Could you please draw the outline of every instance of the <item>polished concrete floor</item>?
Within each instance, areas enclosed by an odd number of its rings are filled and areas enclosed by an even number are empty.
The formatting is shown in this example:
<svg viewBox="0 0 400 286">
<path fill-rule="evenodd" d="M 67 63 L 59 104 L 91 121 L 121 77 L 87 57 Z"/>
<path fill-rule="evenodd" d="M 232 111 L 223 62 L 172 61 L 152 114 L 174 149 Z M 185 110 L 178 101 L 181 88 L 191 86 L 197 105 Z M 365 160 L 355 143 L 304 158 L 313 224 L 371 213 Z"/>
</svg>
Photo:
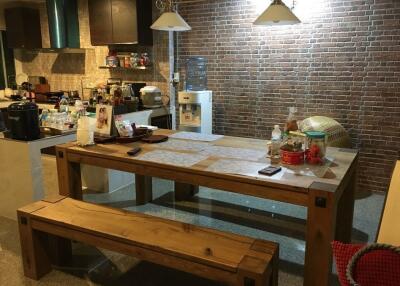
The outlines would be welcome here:
<svg viewBox="0 0 400 286">
<path fill-rule="evenodd" d="M 175 202 L 173 198 L 173 183 L 158 179 L 154 182 L 154 201 L 144 206 L 135 206 L 135 196 L 132 187 L 109 194 L 85 194 L 85 200 L 125 209 L 138 211 L 153 215 L 205 226 L 249 236 L 278 242 L 280 246 L 280 260 L 279 285 L 302 285 L 302 276 L 305 246 L 304 239 L 306 208 L 265 200 L 252 198 L 247 196 L 201 188 L 199 194 L 188 201 Z M 0 217 L 0 285 L 132 285 L 145 286 L 168 285 L 192 285 L 197 286 L 218 284 L 151 264 L 139 262 L 132 258 L 102 250 L 96 249 L 78 244 L 74 245 L 76 255 L 73 265 L 53 271 L 38 282 L 25 278 L 22 271 L 16 222 Z M 374 242 L 378 224 L 380 219 L 384 196 L 380 194 L 367 194 L 360 192 L 357 196 L 353 226 L 353 241 Z M 333 277 L 334 285 L 337 284 L 335 277 Z"/>
</svg>

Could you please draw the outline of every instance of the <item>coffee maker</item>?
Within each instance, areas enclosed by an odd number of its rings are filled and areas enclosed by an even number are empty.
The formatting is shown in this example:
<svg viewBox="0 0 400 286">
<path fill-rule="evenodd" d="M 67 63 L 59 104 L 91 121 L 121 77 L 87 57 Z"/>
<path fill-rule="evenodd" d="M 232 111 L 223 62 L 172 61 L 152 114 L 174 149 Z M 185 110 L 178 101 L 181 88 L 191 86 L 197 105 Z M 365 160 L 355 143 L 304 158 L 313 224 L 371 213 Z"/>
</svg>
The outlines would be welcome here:
<svg viewBox="0 0 400 286">
<path fill-rule="evenodd" d="M 8 108 L 8 121 L 9 121 L 11 137 L 16 140 L 30 141 L 35 140 L 40 138 L 39 113 L 38 106 L 32 102 L 24 101 L 11 104 Z"/>
</svg>

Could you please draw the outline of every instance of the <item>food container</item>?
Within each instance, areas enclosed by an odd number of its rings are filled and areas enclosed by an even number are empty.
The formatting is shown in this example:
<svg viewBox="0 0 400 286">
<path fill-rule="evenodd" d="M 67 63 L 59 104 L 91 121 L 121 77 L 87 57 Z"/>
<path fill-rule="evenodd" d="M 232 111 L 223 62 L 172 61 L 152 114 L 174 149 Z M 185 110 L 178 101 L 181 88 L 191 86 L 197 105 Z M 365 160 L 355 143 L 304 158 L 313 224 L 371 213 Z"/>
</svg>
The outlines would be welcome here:
<svg viewBox="0 0 400 286">
<path fill-rule="evenodd" d="M 307 137 L 306 158 L 307 163 L 312 164 L 323 164 L 326 152 L 326 134 L 325 132 L 315 131 L 307 131 L 309 132 L 305 132 Z"/>
<path fill-rule="evenodd" d="M 299 165 L 304 164 L 304 156 L 305 152 L 303 151 L 289 151 L 281 150 L 281 162 L 282 164 L 295 165 Z"/>
<path fill-rule="evenodd" d="M 115 56 L 107 56 L 106 59 L 106 66 L 111 67 L 118 67 L 119 63 L 120 65 L 119 59 Z"/>
<path fill-rule="evenodd" d="M 303 133 L 290 131 L 291 132 L 285 132 L 283 139 L 283 143 L 281 147 L 281 162 L 284 164 L 295 165 L 299 165 L 304 163 L 304 146 L 305 136 Z"/>
<path fill-rule="evenodd" d="M 93 145 L 94 143 L 94 134 L 96 123 L 96 119 L 85 116 L 83 116 L 78 120 L 77 137 L 77 144 L 80 146 L 84 146 Z"/>
</svg>

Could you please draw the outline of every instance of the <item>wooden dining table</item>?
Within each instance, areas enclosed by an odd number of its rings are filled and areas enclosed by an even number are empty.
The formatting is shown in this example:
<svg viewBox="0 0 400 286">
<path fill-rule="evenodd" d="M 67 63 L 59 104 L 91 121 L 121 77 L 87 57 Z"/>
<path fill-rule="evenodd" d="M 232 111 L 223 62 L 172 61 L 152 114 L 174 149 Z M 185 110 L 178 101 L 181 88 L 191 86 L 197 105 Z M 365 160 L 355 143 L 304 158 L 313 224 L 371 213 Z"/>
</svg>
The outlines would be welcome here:
<svg viewBox="0 0 400 286">
<path fill-rule="evenodd" d="M 328 147 L 325 165 L 310 165 L 306 164 L 297 166 L 282 165 L 282 171 L 270 177 L 258 174 L 259 170 L 270 165 L 270 160 L 267 155 L 267 141 L 256 139 L 225 136 L 199 136 L 190 133 L 167 130 L 157 130 L 155 134 L 169 136 L 169 141 L 157 144 L 150 144 L 139 142 L 127 144 L 104 144 L 82 147 L 73 142 L 57 146 L 57 163 L 60 195 L 82 200 L 82 189 L 80 165 L 84 164 L 133 173 L 135 174 L 136 197 L 137 204 L 144 204 L 152 201 L 152 177 L 173 180 L 175 184 L 176 197 L 182 199 L 197 192 L 198 185 L 218 190 L 236 193 L 307 207 L 306 232 L 306 243 L 304 273 L 304 285 L 317 286 L 329 285 L 332 266 L 331 242 L 336 239 L 345 242 L 350 242 L 351 238 L 354 204 L 354 196 L 356 187 L 358 150 Z M 135 147 L 141 147 L 141 152 L 134 156 L 129 156 L 126 152 Z"/>
</svg>

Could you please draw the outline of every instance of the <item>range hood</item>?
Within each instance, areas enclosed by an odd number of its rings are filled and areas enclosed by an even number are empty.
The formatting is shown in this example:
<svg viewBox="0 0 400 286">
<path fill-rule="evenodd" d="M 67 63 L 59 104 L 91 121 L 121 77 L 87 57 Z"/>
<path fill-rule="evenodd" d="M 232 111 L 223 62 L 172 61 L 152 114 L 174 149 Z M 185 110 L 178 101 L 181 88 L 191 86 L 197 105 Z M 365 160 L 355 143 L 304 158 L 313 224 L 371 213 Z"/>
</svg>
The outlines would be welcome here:
<svg viewBox="0 0 400 286">
<path fill-rule="evenodd" d="M 49 29 L 50 39 L 50 44 L 52 49 L 72 48 L 80 48 L 79 31 L 79 23 L 77 5 L 77 0 L 47 0 L 46 2 L 48 18 Z"/>
<path fill-rule="evenodd" d="M 80 48 L 79 22 L 78 13 L 77 0 L 46 0 L 50 41 L 50 47 L 37 50 L 36 51 L 52 53 L 52 52 L 59 53 L 83 53 L 86 51 Z"/>
</svg>

